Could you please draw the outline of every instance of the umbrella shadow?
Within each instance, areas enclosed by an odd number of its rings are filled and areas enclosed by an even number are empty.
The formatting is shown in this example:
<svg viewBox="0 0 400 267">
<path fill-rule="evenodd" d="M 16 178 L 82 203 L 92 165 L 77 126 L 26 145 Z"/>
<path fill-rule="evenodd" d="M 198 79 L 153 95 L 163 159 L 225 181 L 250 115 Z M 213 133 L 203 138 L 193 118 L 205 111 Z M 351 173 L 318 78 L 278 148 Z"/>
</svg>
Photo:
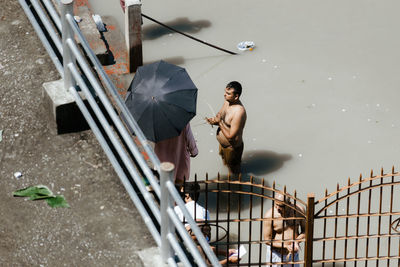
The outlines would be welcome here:
<svg viewBox="0 0 400 267">
<path fill-rule="evenodd" d="M 211 22 L 207 20 L 203 20 L 191 21 L 186 17 L 182 17 L 165 23 L 166 25 L 179 31 L 187 33 L 198 33 L 202 28 L 206 28 L 211 26 Z M 153 40 L 174 32 L 158 24 L 153 25 L 145 26 L 142 28 L 143 40 Z"/>
</svg>

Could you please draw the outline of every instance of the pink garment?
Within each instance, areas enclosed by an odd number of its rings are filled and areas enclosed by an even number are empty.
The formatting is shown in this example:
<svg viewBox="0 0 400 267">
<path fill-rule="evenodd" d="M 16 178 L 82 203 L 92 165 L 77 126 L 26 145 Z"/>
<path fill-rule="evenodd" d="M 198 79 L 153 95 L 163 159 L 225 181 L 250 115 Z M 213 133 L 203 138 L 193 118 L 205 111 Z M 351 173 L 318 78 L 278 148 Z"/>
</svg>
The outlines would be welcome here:
<svg viewBox="0 0 400 267">
<path fill-rule="evenodd" d="M 189 123 L 188 123 L 179 136 L 175 137 L 155 143 L 155 152 L 161 162 L 172 162 L 175 166 L 175 180 L 184 181 L 184 179 L 188 180 L 190 173 L 190 157 L 194 157 L 198 154 L 198 150 Z"/>
</svg>

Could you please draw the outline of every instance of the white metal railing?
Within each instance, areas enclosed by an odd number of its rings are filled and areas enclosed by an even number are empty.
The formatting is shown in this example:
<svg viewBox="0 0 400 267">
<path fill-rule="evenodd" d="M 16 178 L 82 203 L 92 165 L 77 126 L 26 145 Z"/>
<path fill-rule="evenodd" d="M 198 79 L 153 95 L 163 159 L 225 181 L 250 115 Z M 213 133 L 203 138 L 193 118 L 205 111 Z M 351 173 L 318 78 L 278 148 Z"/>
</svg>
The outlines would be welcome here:
<svg viewBox="0 0 400 267">
<path fill-rule="evenodd" d="M 80 30 L 74 19 L 73 8 L 73 0 L 59 0 L 61 17 L 50 0 L 19 0 L 21 5 L 60 74 L 64 80 L 64 87 L 73 97 L 115 170 L 157 244 L 161 249 L 162 258 L 172 266 L 176 266 L 175 253 L 185 266 L 192 266 L 182 247 L 186 247 L 199 266 L 207 266 L 206 261 L 201 255 L 198 248 L 179 219 L 174 211 L 174 202 L 180 207 L 208 260 L 214 266 L 220 266 L 219 262 L 196 223 L 191 217 L 173 183 L 174 166 L 170 163 L 160 163 L 152 148 L 134 119 L 125 105 L 122 99 Z M 160 183 L 154 176 L 148 164 L 133 141 L 132 137 L 112 105 L 111 100 L 115 103 L 125 118 L 127 125 L 131 128 L 150 159 L 151 163 L 160 174 Z M 160 205 L 157 204 L 154 198 L 147 190 L 138 169 L 142 171 L 150 183 L 160 201 Z M 129 180 L 128 175 L 130 176 L 143 197 L 146 205 L 161 228 L 160 234 L 148 211 Z M 76 37 L 79 41 L 97 73 L 105 84 L 104 89 L 76 43 Z M 107 114 L 111 118 L 113 125 L 119 133 L 127 147 L 123 146 L 117 134 L 107 120 L 96 99 L 99 99 Z M 104 131 L 106 136 L 101 130 L 85 104 L 84 99 L 88 101 L 89 105 Z M 178 241 L 175 231 L 183 238 L 183 244 Z M 39 26 L 38 19 L 44 25 L 44 29 Z M 94 89 L 95 94 L 90 91 L 89 86 Z M 86 76 L 88 83 L 81 77 Z M 132 154 L 134 159 L 129 156 L 128 151 Z M 108 144 L 107 139 L 111 142 L 112 147 Z M 78 93 L 78 85 L 82 92 Z"/>
</svg>

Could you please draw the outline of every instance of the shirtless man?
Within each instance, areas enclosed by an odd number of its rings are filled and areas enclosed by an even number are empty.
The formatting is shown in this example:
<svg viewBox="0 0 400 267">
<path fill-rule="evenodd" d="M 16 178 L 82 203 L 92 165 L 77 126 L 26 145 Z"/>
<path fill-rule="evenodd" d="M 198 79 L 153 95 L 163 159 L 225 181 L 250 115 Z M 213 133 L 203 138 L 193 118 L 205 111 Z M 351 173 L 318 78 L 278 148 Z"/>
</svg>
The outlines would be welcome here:
<svg viewBox="0 0 400 267">
<path fill-rule="evenodd" d="M 305 220 L 278 220 L 270 220 L 264 221 L 264 239 L 267 243 L 267 251 L 266 262 L 279 262 L 298 261 L 298 253 L 300 241 L 290 241 L 291 240 L 299 240 L 305 237 L 304 230 L 305 232 Z M 274 207 L 270 209 L 265 213 L 264 218 L 280 218 L 299 217 L 303 217 L 300 212 L 304 213 L 304 209 L 301 206 L 292 204 L 289 199 L 278 193 L 275 195 L 275 199 Z M 283 265 L 268 265 L 273 267 L 280 266 L 293 266 L 298 267 L 300 264 L 285 264 Z M 280 242 L 285 240 L 289 241 L 282 242 Z M 300 231 L 298 230 L 300 225 Z"/>
<path fill-rule="evenodd" d="M 239 99 L 242 91 L 242 88 L 239 82 L 233 81 L 226 86 L 224 95 L 225 101 L 221 109 L 215 117 L 210 118 L 206 118 L 207 122 L 212 125 L 218 125 L 217 135 L 217 139 L 220 145 L 219 147 L 219 151 L 224 163 L 228 168 L 230 173 L 236 175 L 240 174 L 241 160 L 244 146 L 242 138 L 243 132 L 247 117 L 245 108 Z"/>
</svg>

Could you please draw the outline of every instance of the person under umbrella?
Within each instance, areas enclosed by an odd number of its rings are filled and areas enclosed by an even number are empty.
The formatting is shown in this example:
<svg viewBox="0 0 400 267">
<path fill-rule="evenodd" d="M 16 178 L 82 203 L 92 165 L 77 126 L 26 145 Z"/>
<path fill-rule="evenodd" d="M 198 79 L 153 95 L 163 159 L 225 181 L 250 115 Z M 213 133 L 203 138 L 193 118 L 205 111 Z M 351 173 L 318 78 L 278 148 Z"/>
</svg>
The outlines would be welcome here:
<svg viewBox="0 0 400 267">
<path fill-rule="evenodd" d="M 196 113 L 197 89 L 193 82 L 184 68 L 163 61 L 159 61 L 154 63 L 139 67 L 129 88 L 126 96 L 125 103 L 132 116 L 147 139 L 155 143 L 155 152 L 161 162 L 172 162 L 175 166 L 175 178 L 176 184 L 182 184 L 184 180 L 189 178 L 190 168 L 190 157 L 194 157 L 198 154 L 198 150 L 189 123 Z"/>
</svg>

